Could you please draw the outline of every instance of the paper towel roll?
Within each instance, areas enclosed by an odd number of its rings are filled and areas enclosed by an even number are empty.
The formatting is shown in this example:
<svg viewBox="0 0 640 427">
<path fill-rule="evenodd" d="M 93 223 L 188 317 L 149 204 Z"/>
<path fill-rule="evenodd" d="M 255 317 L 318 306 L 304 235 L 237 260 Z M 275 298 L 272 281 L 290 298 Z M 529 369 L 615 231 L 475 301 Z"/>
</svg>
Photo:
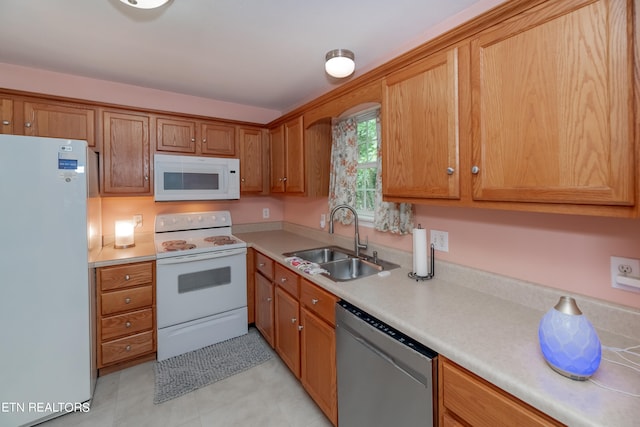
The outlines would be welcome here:
<svg viewBox="0 0 640 427">
<path fill-rule="evenodd" d="M 427 240 L 426 229 L 420 228 L 413 228 L 413 272 L 418 276 L 424 277 L 428 275 L 427 260 Z"/>
</svg>

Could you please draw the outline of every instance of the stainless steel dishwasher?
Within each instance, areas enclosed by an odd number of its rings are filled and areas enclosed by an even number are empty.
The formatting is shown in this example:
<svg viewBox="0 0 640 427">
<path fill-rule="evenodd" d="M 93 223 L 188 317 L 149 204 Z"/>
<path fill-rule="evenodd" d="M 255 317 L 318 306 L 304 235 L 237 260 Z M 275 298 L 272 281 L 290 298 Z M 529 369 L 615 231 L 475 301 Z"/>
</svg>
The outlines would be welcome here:
<svg viewBox="0 0 640 427">
<path fill-rule="evenodd" d="M 437 391 L 437 353 L 347 302 L 343 300 L 336 304 L 336 341 L 338 397 L 338 422 L 340 427 L 385 427 L 392 426 L 403 427 L 436 425 Z"/>
</svg>

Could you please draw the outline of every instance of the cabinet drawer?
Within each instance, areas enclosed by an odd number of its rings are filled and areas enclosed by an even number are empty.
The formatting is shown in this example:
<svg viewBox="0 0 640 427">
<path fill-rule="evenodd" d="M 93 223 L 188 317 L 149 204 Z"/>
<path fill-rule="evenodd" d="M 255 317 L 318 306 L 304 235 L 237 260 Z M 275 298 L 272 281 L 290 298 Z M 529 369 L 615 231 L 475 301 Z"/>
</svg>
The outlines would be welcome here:
<svg viewBox="0 0 640 427">
<path fill-rule="evenodd" d="M 256 251 L 256 270 L 263 274 L 267 278 L 272 281 L 274 277 L 274 261 L 262 254 Z"/>
<path fill-rule="evenodd" d="M 315 313 L 333 326 L 335 326 L 335 305 L 338 300 L 338 298 L 332 294 L 318 287 L 305 279 L 302 279 L 300 298 L 300 302 L 311 311 Z"/>
<path fill-rule="evenodd" d="M 104 341 L 144 331 L 153 329 L 153 312 L 151 308 L 133 312 L 107 317 L 101 319 L 101 332 L 102 340 Z"/>
<path fill-rule="evenodd" d="M 147 262 L 138 264 L 118 266 L 99 268 L 99 273 L 100 289 L 104 291 L 109 290 L 139 285 L 152 282 L 153 276 L 153 262 Z"/>
<path fill-rule="evenodd" d="M 146 353 L 150 353 L 154 351 L 154 347 L 153 330 L 135 335 L 111 341 L 101 344 L 101 362 L 102 366 L 132 358 Z"/>
<path fill-rule="evenodd" d="M 152 285 L 122 290 L 101 294 L 102 302 L 101 314 L 105 315 L 148 307 L 152 306 L 153 300 Z"/>
<path fill-rule="evenodd" d="M 275 283 L 297 299 L 299 298 L 299 284 L 300 276 L 294 272 L 283 266 L 279 264 L 275 264 L 275 277 L 274 281 Z"/>
<path fill-rule="evenodd" d="M 442 399 L 444 408 L 448 411 L 453 413 L 471 425 L 512 426 L 560 426 L 560 423 L 500 389 L 449 361 L 443 357 L 441 361 L 442 379 Z"/>
</svg>

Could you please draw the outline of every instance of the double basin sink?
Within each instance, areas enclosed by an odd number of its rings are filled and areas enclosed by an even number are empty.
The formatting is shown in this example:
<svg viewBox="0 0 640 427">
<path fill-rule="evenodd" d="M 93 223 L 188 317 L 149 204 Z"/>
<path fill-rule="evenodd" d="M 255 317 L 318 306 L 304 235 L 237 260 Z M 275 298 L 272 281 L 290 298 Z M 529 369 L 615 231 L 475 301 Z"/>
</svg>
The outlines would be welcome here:
<svg viewBox="0 0 640 427">
<path fill-rule="evenodd" d="M 312 262 L 317 264 L 328 273 L 320 273 L 336 282 L 340 282 L 353 280 L 376 274 L 382 271 L 394 269 L 400 266 L 377 258 L 374 251 L 374 256 L 361 255 L 357 256 L 354 252 L 337 246 L 328 246 L 323 247 L 303 250 L 285 253 L 283 255 L 289 257 L 295 256 L 307 261 Z"/>
</svg>

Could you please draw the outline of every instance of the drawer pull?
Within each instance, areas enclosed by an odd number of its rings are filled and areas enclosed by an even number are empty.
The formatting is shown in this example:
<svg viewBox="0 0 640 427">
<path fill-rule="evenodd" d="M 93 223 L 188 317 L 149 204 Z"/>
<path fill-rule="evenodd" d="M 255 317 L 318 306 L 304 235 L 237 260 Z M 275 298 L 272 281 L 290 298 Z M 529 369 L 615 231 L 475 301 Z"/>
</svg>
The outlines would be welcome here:
<svg viewBox="0 0 640 427">
<path fill-rule="evenodd" d="M 125 303 L 126 304 L 130 304 L 131 302 L 131 298 L 128 297 L 124 299 Z"/>
<path fill-rule="evenodd" d="M 125 348 L 125 349 L 127 352 L 131 351 L 131 345 L 127 345 Z"/>
<path fill-rule="evenodd" d="M 313 298 L 311 301 L 313 305 L 315 305 L 320 301 L 317 299 Z"/>
<path fill-rule="evenodd" d="M 124 276 L 125 281 L 129 281 L 130 279 L 130 274 L 129 276 L 128 274 Z"/>
<path fill-rule="evenodd" d="M 287 278 L 285 277 L 283 277 L 280 279 L 281 283 L 285 283 L 287 280 Z"/>
<path fill-rule="evenodd" d="M 259 267 L 263 267 L 267 264 L 264 263 L 259 263 Z"/>
<path fill-rule="evenodd" d="M 125 327 L 127 328 L 130 328 L 132 325 L 130 321 L 128 321 L 125 323 Z"/>
</svg>

